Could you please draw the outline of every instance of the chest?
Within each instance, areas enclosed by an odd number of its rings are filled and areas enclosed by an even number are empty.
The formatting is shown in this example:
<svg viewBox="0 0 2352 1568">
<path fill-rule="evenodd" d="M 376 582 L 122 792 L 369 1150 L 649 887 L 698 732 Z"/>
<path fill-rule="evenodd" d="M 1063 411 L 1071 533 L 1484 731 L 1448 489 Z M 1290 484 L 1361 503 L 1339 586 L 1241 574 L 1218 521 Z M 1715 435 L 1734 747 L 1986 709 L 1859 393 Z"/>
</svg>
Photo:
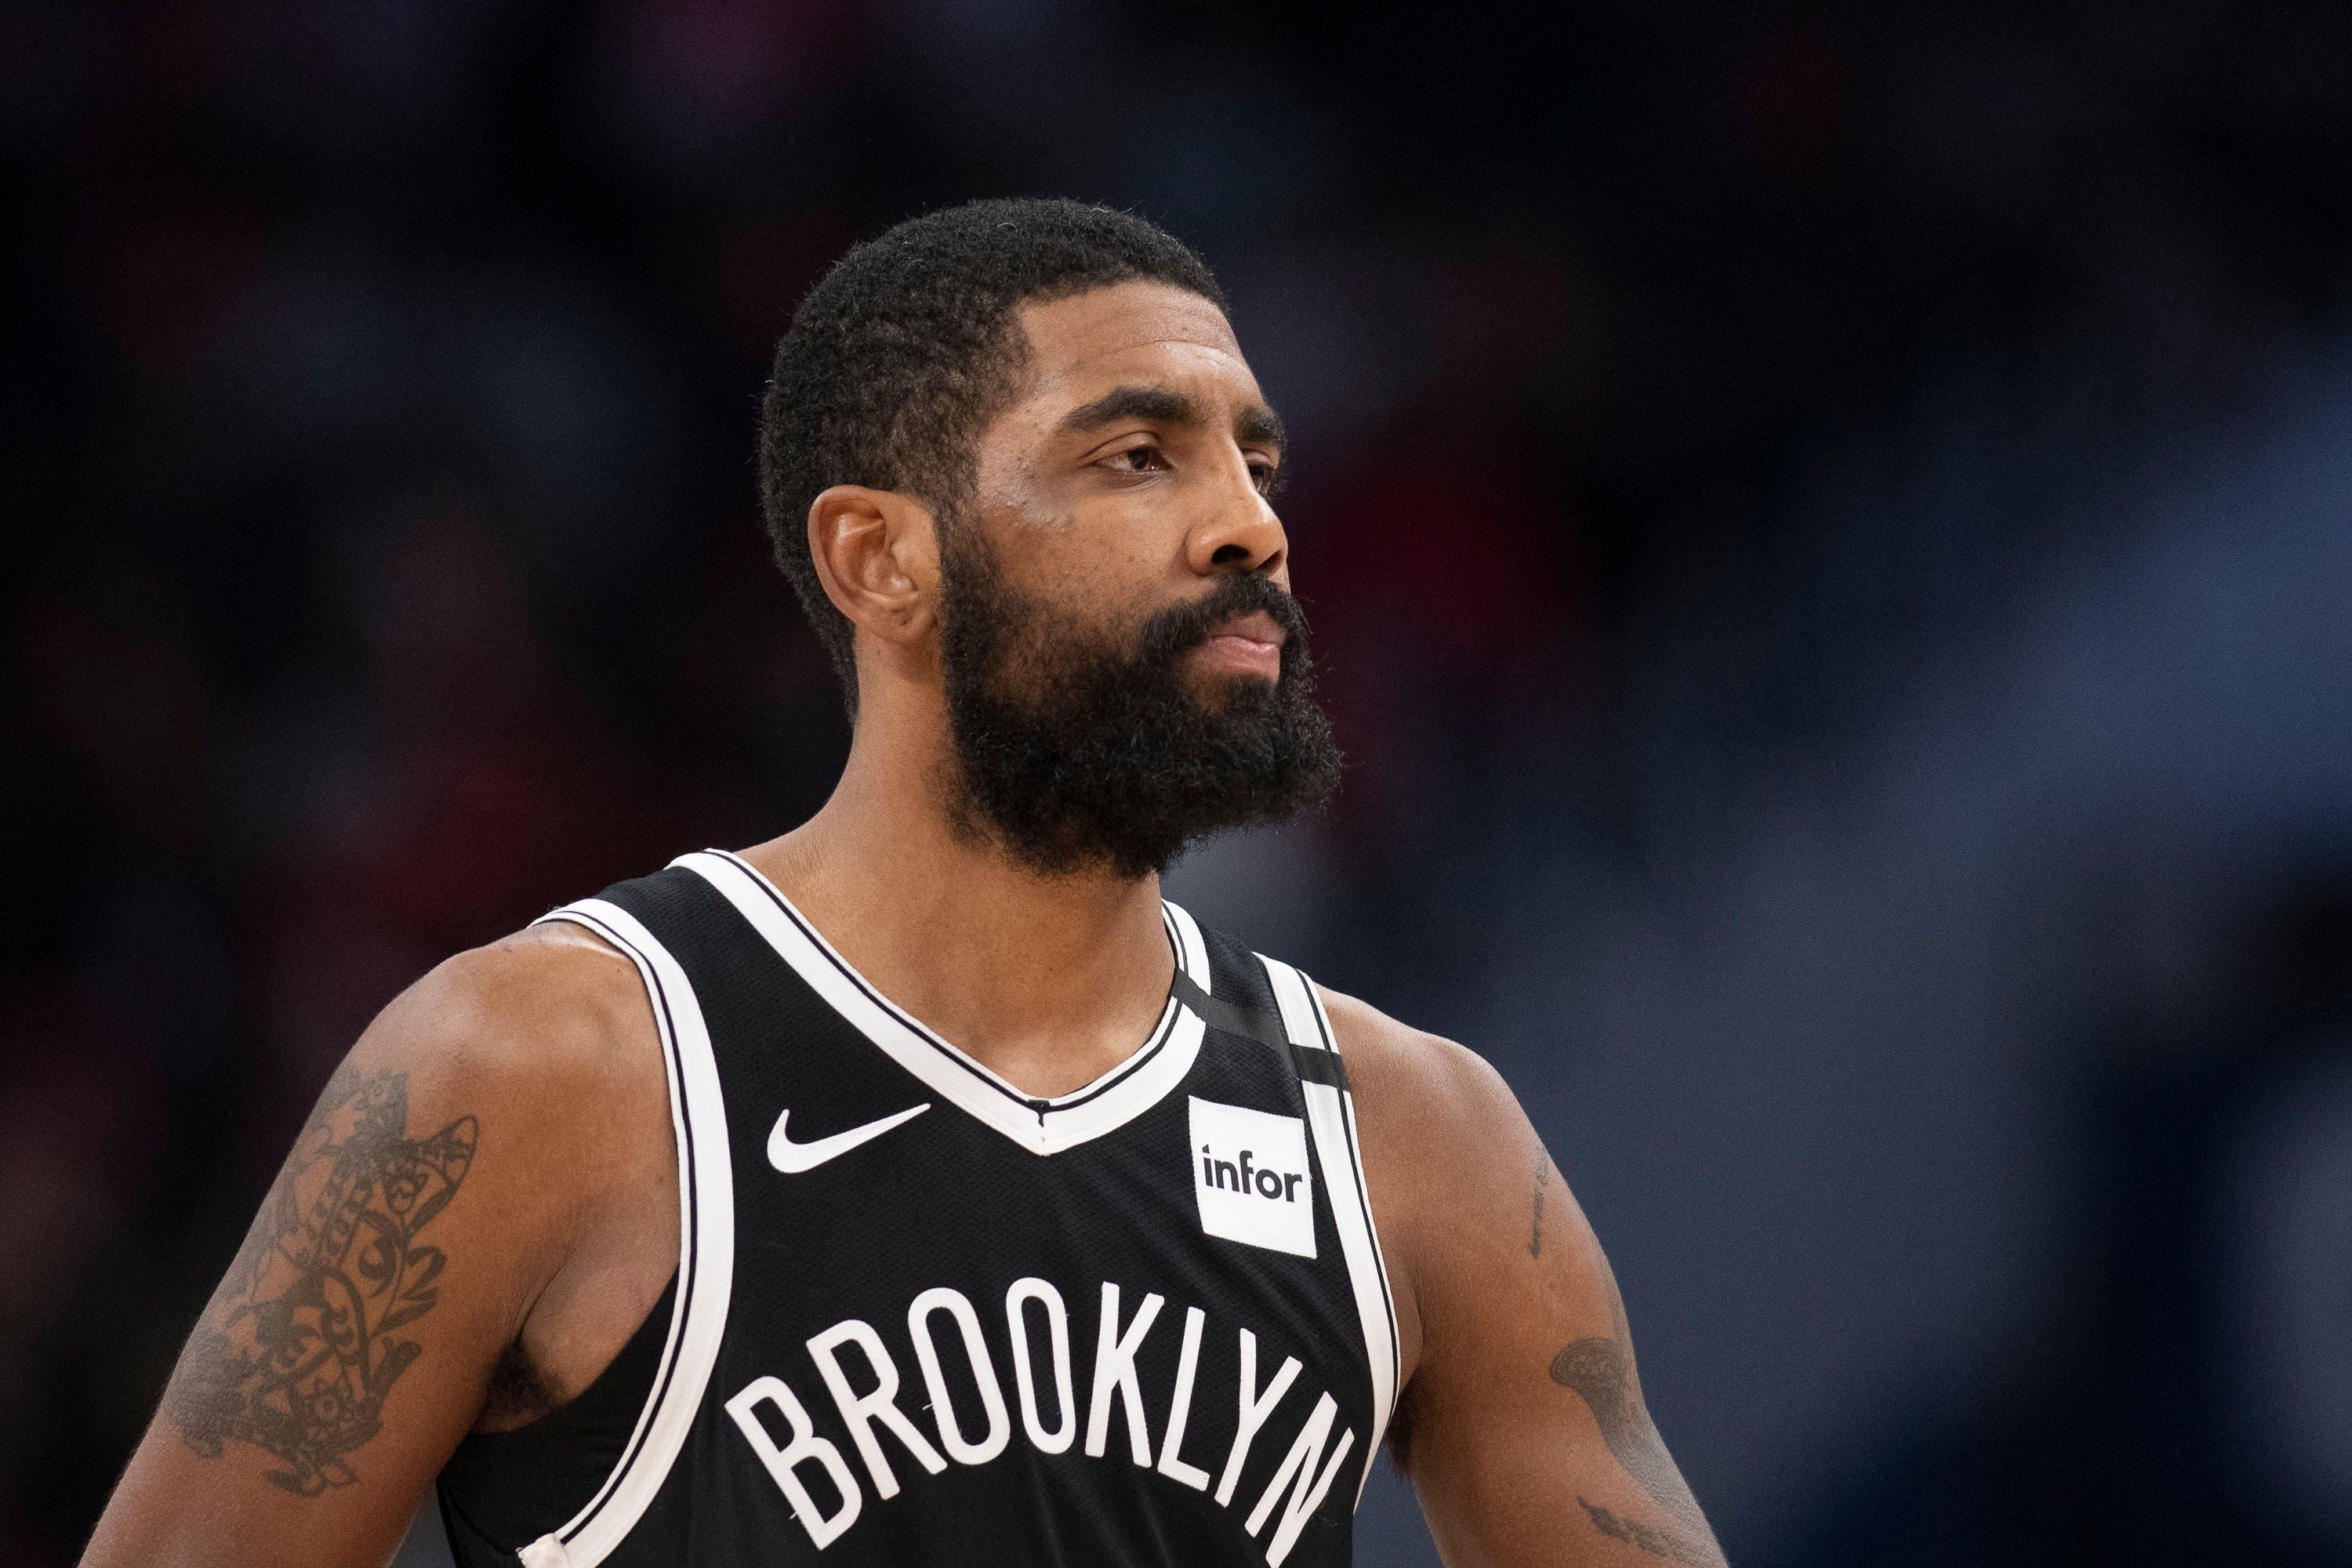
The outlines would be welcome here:
<svg viewBox="0 0 2352 1568">
<path fill-rule="evenodd" d="M 908 1561 L 947 1550 L 1018 1561 L 1278 1561 L 1312 1542 L 1311 1560 L 1345 1556 L 1346 1522 L 1393 1397 L 1395 1330 L 1354 1147 L 1345 1077 L 1296 972 L 1210 944 L 1176 910 L 1168 918 L 1180 973 L 1154 1035 L 1102 1080 L 1050 1100 L 1027 1098 L 890 1006 L 745 869 L 716 866 L 667 873 L 576 908 L 641 957 L 674 1079 L 680 1244 L 676 1300 L 645 1419 L 601 1500 L 554 1536 L 575 1563 L 606 1550 L 710 1561 Z"/>
</svg>

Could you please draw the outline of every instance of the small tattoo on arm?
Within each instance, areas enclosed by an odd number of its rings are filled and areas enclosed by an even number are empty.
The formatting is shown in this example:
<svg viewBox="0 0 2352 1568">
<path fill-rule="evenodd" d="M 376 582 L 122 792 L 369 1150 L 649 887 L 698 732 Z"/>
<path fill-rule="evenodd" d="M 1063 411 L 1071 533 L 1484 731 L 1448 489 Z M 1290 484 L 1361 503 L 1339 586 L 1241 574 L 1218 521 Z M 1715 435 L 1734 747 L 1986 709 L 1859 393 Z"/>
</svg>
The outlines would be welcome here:
<svg viewBox="0 0 2352 1568">
<path fill-rule="evenodd" d="M 1616 1513 L 1579 1495 L 1577 1500 L 1599 1532 L 1633 1546 L 1647 1553 L 1696 1568 L 1716 1568 L 1721 1559 L 1700 1552 L 1690 1543 L 1672 1534 Z"/>
<path fill-rule="evenodd" d="M 331 1079 L 221 1287 L 201 1319 L 166 1394 L 164 1412 L 198 1456 L 218 1458 L 231 1438 L 262 1448 L 281 1463 L 266 1479 L 295 1495 L 309 1497 L 355 1479 L 346 1458 L 378 1434 L 385 1394 L 419 1353 L 418 1343 L 394 1333 L 433 1309 L 445 1254 L 414 1239 L 453 1197 L 474 1156 L 479 1129 L 474 1116 L 462 1117 L 420 1139 L 409 1137 L 405 1074 L 359 1074 L 346 1064 Z"/>
<path fill-rule="evenodd" d="M 1551 1382 L 1578 1394 L 1592 1413 L 1608 1450 L 1647 1496 L 1665 1510 L 1686 1535 L 1656 1529 L 1579 1499 L 1599 1531 L 1654 1554 L 1709 1568 L 1722 1560 L 1711 1546 L 1712 1533 L 1663 1443 L 1641 1397 L 1629 1355 L 1620 1337 L 1590 1337 L 1566 1344 L 1549 1364 Z"/>
<path fill-rule="evenodd" d="M 1533 1197 L 1533 1214 L 1529 1247 L 1530 1258 L 1540 1258 L 1544 1205 L 1550 1167 L 1549 1156 L 1539 1147 Z"/>
</svg>

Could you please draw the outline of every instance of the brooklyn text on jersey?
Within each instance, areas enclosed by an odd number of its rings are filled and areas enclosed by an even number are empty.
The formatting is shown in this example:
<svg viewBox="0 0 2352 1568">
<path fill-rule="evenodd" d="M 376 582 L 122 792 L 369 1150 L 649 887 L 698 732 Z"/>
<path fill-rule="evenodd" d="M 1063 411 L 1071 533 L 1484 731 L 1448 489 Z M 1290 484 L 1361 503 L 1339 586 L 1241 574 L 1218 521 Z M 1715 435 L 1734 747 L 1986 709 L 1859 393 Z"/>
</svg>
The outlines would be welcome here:
<svg viewBox="0 0 2352 1568">
<path fill-rule="evenodd" d="M 570 1406 L 520 1432 L 469 1438 L 443 1474 L 442 1499 L 463 1563 L 569 1568 L 619 1564 L 913 1561 L 951 1538 L 977 1562 L 1347 1562 L 1350 1517 L 1394 1398 L 1397 1345 L 1388 1288 L 1363 1192 L 1346 1080 L 1310 985 L 1296 971 L 1207 933 L 1172 903 L 1162 916 L 1179 976 L 1152 1036 L 1103 1079 L 1048 1100 L 1024 1094 L 891 1005 L 754 868 L 712 850 L 548 916 L 590 929 L 635 960 L 660 1022 L 679 1133 L 683 1249 L 669 1305 L 638 1331 L 654 1353 L 624 1356 L 580 1403 L 593 1410 L 633 1391 L 638 1408 L 622 1452 L 601 1475 L 586 1471 Z M 572 1500 L 519 1542 L 518 1496 Z"/>
</svg>

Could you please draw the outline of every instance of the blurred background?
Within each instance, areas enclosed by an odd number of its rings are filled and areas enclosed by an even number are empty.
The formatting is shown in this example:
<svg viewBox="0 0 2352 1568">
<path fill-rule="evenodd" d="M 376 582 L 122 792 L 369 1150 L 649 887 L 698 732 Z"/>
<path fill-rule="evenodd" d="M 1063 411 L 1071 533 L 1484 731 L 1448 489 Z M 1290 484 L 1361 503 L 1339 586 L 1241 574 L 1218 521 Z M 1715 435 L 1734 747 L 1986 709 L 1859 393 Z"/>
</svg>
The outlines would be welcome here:
<svg viewBox="0 0 2352 1568">
<path fill-rule="evenodd" d="M 372 1013 L 440 957 L 690 847 L 768 837 L 823 799 L 846 742 L 832 678 L 764 553 L 750 461 L 764 363 L 799 294 L 850 242 L 922 208 L 982 194 L 1070 194 L 1140 209 L 1202 248 L 1235 298 L 1241 338 L 1297 437 L 1286 518 L 1351 774 L 1324 817 L 1195 854 L 1172 881 L 1202 918 L 1486 1053 L 1511 1078 L 1614 1256 L 1658 1420 L 1739 1564 L 2352 1563 L 2352 40 L 2342 6 L 2186 1 L 1418 8 L 940 0 L 396 0 L 114 5 L 23 0 L 0 9 L 0 476 L 8 543 L 0 581 L 0 1566 L 69 1563 L 310 1100 Z M 1383 1471 L 1359 1524 L 1370 1568 L 1433 1563 L 1406 1490 Z"/>
</svg>

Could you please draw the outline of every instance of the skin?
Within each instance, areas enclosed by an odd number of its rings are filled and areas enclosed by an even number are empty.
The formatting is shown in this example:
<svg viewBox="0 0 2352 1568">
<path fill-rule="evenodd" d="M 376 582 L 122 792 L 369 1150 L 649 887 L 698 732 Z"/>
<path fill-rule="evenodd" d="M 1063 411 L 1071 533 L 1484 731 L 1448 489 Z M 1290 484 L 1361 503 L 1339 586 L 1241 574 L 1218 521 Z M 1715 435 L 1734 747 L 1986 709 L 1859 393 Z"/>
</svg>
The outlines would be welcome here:
<svg viewBox="0 0 2352 1568">
<path fill-rule="evenodd" d="M 381 1564 L 461 1436 L 520 1425 L 577 1394 L 610 1362 L 661 1293 L 678 1254 L 677 1166 L 655 1024 L 633 964 L 574 927 L 539 927 L 447 961 L 390 1005 L 354 1047 L 190 1343 L 83 1560 L 85 1564 Z M 1328 991 L 1324 995 L 1353 1080 L 1369 1189 L 1396 1300 L 1406 1384 L 1391 1438 L 1451 1568 L 1721 1563 L 1721 1554 L 1643 1406 L 1618 1293 L 1600 1246 L 1509 1089 L 1476 1055 Z M 861 713 L 840 787 L 808 824 L 745 852 L 885 994 L 1026 1091 L 1052 1097 L 1100 1077 L 1151 1030 L 1172 980 L 1155 878 L 1040 877 L 956 822 L 943 782 L 954 778 L 939 649 L 940 560 L 932 513 L 909 495 L 844 485 L 816 498 L 808 535 L 827 594 L 855 625 Z M 1288 544 L 1268 497 L 1280 436 L 1223 313 L 1191 293 L 1134 282 L 1023 310 L 1030 356 L 1024 387 L 980 439 L 975 513 L 1008 578 L 1086 625 L 1131 627 L 1234 572 L 1289 583 Z M 1277 674 L 1279 631 L 1262 616 L 1231 625 L 1185 658 L 1199 699 Z M 298 1444 L 272 1435 L 268 1412 L 294 1396 L 339 1436 Z M 363 1344 L 317 1331 L 356 1299 Z"/>
</svg>

